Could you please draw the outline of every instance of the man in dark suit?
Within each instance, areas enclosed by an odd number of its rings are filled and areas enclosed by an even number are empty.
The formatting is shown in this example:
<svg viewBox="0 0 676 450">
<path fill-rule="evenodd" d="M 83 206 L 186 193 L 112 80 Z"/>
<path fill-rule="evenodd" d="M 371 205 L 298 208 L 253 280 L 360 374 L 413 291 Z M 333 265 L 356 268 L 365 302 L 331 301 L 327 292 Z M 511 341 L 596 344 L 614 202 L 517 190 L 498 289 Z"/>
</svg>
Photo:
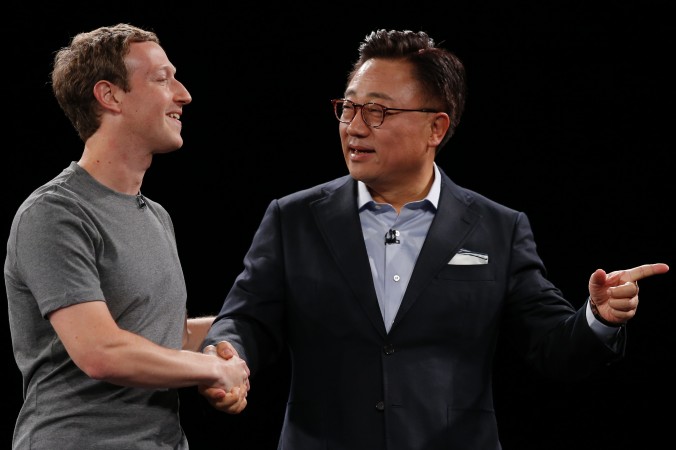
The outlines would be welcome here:
<svg viewBox="0 0 676 450">
<path fill-rule="evenodd" d="M 527 216 L 455 184 L 435 163 L 435 154 L 450 139 L 464 109 L 465 75 L 462 63 L 423 32 L 378 30 L 365 37 L 342 99 L 333 101 L 349 175 L 271 202 L 244 261 L 245 267 L 229 293 L 204 342 L 204 351 L 229 357 L 232 345 L 254 375 L 288 346 L 293 374 L 279 448 L 295 450 L 430 450 L 437 449 L 500 450 L 492 393 L 492 365 L 498 338 L 510 339 L 516 352 L 541 372 L 553 377 L 579 379 L 624 355 L 625 323 L 634 316 L 638 303 L 638 279 L 668 271 L 666 264 L 650 264 L 610 273 L 598 269 L 589 278 L 589 301 L 577 312 L 546 277 Z M 216 408 L 221 408 L 223 392 L 205 387 L 199 390 Z"/>
</svg>

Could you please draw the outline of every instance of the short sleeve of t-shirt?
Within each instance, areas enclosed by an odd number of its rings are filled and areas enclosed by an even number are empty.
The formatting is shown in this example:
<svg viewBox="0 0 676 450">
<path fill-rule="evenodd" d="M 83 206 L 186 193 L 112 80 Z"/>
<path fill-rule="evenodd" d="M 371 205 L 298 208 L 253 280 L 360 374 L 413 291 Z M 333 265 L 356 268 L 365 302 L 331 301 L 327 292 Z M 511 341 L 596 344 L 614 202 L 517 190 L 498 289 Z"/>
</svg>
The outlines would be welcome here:
<svg viewBox="0 0 676 450">
<path fill-rule="evenodd" d="M 57 190 L 40 196 L 22 212 L 18 219 L 14 245 L 16 270 L 20 272 L 26 284 L 35 297 L 43 317 L 54 310 L 80 302 L 104 299 L 98 277 L 95 256 L 95 249 L 100 239 L 95 227 L 88 221 L 87 214 L 71 199 L 66 196 L 60 196 Z"/>
</svg>

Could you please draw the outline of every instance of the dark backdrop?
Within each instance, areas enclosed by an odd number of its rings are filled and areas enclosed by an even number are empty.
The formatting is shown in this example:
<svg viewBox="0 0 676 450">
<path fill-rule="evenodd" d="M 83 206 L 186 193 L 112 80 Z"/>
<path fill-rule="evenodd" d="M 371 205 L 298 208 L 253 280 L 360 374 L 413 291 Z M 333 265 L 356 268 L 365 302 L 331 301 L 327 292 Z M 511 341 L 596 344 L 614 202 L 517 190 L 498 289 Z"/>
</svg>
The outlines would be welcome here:
<svg viewBox="0 0 676 450">
<path fill-rule="evenodd" d="M 144 180 L 143 193 L 166 206 L 173 218 L 189 292 L 189 310 L 192 315 L 214 314 L 242 266 L 242 258 L 270 200 L 346 173 L 329 99 L 342 95 L 346 74 L 364 35 L 377 28 L 423 29 L 465 61 L 469 79 L 468 104 L 457 134 L 436 160 L 456 182 L 528 214 L 551 278 L 576 307 L 584 303 L 589 275 L 598 267 L 609 271 L 654 262 L 675 263 L 675 240 L 670 220 L 674 197 L 673 158 L 673 16 L 659 4 L 634 1 L 608 3 L 568 1 L 494 4 L 477 1 L 397 6 L 391 2 L 355 3 L 345 2 L 303 7 L 290 4 L 220 6 L 218 10 L 185 4 L 136 5 L 130 12 L 117 12 L 121 5 L 88 6 L 86 12 L 51 5 L 5 6 L 2 34 L 3 84 L 2 130 L 5 137 L 1 240 L 5 243 L 11 219 L 23 198 L 80 156 L 83 145 L 54 100 L 48 82 L 54 52 L 78 32 L 123 21 L 155 30 L 193 99 L 183 115 L 185 145 L 180 151 L 157 157 Z M 500 348 L 496 370 L 496 402 L 505 449 L 643 449 L 672 438 L 670 411 L 674 404 L 674 277 L 672 273 L 641 282 L 641 307 L 630 325 L 627 358 L 582 383 L 556 383 L 541 378 Z M 192 448 L 274 449 L 285 401 L 288 367 L 285 359 L 253 380 L 247 409 L 236 417 L 213 411 L 194 389 L 182 389 L 182 417 Z M 10 334 L 4 324 L 6 403 L 1 445 L 9 446 L 15 417 L 21 403 L 21 378 L 12 357 Z"/>
</svg>

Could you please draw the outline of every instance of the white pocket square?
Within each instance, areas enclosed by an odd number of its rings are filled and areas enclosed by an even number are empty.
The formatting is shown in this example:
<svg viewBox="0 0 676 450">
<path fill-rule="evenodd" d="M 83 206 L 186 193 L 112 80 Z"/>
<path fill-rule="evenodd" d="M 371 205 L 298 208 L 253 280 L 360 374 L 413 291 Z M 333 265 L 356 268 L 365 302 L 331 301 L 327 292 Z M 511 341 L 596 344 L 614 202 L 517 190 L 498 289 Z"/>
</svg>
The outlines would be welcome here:
<svg viewBox="0 0 676 450">
<path fill-rule="evenodd" d="M 488 255 L 483 253 L 474 252 L 469 250 L 464 249 L 460 249 L 447 264 L 452 265 L 481 265 L 488 264 Z"/>
</svg>

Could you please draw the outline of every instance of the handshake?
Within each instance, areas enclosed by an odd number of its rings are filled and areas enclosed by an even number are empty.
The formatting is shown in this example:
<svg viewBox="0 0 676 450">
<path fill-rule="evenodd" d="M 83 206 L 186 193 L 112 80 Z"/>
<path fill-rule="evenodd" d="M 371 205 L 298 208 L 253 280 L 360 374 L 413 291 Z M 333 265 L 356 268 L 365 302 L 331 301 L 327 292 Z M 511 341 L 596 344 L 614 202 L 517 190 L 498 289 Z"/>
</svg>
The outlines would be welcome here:
<svg viewBox="0 0 676 450">
<path fill-rule="evenodd" d="M 219 373 L 218 382 L 214 384 L 198 384 L 198 392 L 215 408 L 226 413 L 237 414 L 244 410 L 247 404 L 247 396 L 250 388 L 249 379 L 250 371 L 245 361 L 240 358 L 236 350 L 229 342 L 221 341 L 216 346 L 212 345 L 206 346 L 203 350 L 203 354 L 216 356 L 222 360 L 216 366 Z"/>
</svg>

